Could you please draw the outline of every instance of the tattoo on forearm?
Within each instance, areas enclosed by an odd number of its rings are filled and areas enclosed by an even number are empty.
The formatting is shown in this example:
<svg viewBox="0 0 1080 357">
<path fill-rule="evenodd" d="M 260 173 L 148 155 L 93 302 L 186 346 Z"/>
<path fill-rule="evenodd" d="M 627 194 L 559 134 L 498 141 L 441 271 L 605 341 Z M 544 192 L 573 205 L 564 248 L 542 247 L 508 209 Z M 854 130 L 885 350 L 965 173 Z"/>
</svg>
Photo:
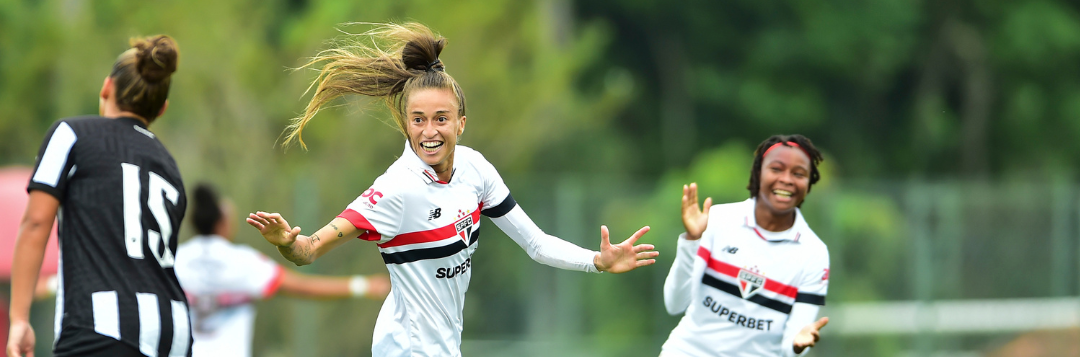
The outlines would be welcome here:
<svg viewBox="0 0 1080 357">
<path fill-rule="evenodd" d="M 286 259 L 299 265 L 303 265 L 301 263 L 306 263 L 310 254 L 310 246 L 297 242 L 299 243 L 289 247 L 279 247 L 279 251 Z"/>
<path fill-rule="evenodd" d="M 320 241 L 320 239 L 317 234 L 313 234 L 310 239 L 312 243 Z"/>
<path fill-rule="evenodd" d="M 278 247 L 279 252 L 288 260 L 298 265 L 308 264 L 311 257 L 311 241 L 297 240 L 294 244 L 289 247 Z M 318 239 L 313 235 L 312 240 Z"/>
<path fill-rule="evenodd" d="M 343 234 L 335 224 L 331 223 L 330 222 L 330 226 L 336 231 L 338 231 L 337 237 L 339 238 L 343 237 Z"/>
</svg>

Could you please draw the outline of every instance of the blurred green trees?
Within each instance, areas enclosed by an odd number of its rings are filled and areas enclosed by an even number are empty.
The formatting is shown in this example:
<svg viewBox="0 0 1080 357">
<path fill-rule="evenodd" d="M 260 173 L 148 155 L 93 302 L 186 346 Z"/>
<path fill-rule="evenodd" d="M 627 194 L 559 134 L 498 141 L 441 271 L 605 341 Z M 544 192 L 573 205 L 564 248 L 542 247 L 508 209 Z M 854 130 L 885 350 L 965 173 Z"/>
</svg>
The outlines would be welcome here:
<svg viewBox="0 0 1080 357">
<path fill-rule="evenodd" d="M 815 140 L 841 162 L 838 173 L 846 177 L 873 178 L 961 176 L 990 178 L 1013 177 L 1045 178 L 1080 165 L 1080 146 L 1072 140 L 1080 123 L 1076 92 L 1080 49 L 1080 6 L 1071 1 L 916 1 L 894 0 L 852 1 L 687 1 L 675 6 L 663 1 L 576 1 L 576 10 L 585 21 L 606 24 L 616 36 L 599 68 L 622 66 L 634 74 L 642 100 L 632 101 L 625 113 L 620 132 L 636 141 L 634 172 L 658 176 L 657 167 L 684 167 L 694 156 L 683 154 L 718 145 L 731 139 L 758 140 L 771 134 L 799 132 Z M 671 136 L 676 145 L 654 140 Z"/>
<path fill-rule="evenodd" d="M 1080 5 L 1058 0 L 998 1 L 812 0 L 804 1 L 504 0 L 428 1 L 249 1 L 0 0 L 0 164 L 32 165 L 45 130 L 57 118 L 96 113 L 100 84 L 130 36 L 166 33 L 178 40 L 182 55 L 167 114 L 151 127 L 174 154 L 188 183 L 211 180 L 236 201 L 239 211 L 278 210 L 306 230 L 317 228 L 339 212 L 398 156 L 404 142 L 381 107 L 359 97 L 341 101 L 338 109 L 323 111 L 304 133 L 310 151 L 276 146 L 281 129 L 303 108 L 313 71 L 290 71 L 333 39 L 368 29 L 358 22 L 420 21 L 450 39 L 442 59 L 469 96 L 469 128 L 461 143 L 477 149 L 498 167 L 523 207 L 545 230 L 592 249 L 597 245 L 596 225 L 609 224 L 614 240 L 645 224 L 653 227 L 644 240 L 662 251 L 658 265 L 622 276 L 589 276 L 538 266 L 491 224 L 485 227 L 466 310 L 466 339 L 481 340 L 551 337 L 586 355 L 653 355 L 677 318 L 667 316 L 658 304 L 662 279 L 673 257 L 681 185 L 696 181 L 718 204 L 745 199 L 751 151 L 765 136 L 801 132 L 826 152 L 824 178 L 805 205 L 806 217 L 834 252 L 832 301 L 920 298 L 908 285 L 889 283 L 908 276 L 910 237 L 921 234 L 908 220 L 921 207 L 896 190 L 906 183 L 945 177 L 975 182 L 1070 179 L 1080 157 L 1080 65 Z M 314 355 L 367 354 L 378 303 L 351 301 L 314 305 L 279 298 L 262 304 L 255 351 L 264 356 L 287 356 L 311 347 Z M 374 246 L 351 243 L 304 271 L 332 275 L 383 271 Z M 238 240 L 278 257 L 255 233 L 242 230 Z M 304 332 L 297 326 L 317 326 L 320 333 Z"/>
</svg>

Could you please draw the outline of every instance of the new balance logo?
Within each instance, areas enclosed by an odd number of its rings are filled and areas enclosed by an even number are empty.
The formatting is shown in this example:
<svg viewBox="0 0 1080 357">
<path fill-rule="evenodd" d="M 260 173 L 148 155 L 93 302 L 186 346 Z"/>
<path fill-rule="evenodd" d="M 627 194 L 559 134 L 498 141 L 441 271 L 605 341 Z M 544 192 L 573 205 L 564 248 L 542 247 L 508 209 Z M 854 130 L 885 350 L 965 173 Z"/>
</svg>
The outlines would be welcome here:
<svg viewBox="0 0 1080 357">
<path fill-rule="evenodd" d="M 429 211 L 428 220 L 432 220 L 441 217 L 441 208 L 436 208 Z"/>
<path fill-rule="evenodd" d="M 737 247 L 730 246 L 726 246 L 721 250 L 723 251 L 730 254 L 736 254 L 739 248 Z"/>
</svg>

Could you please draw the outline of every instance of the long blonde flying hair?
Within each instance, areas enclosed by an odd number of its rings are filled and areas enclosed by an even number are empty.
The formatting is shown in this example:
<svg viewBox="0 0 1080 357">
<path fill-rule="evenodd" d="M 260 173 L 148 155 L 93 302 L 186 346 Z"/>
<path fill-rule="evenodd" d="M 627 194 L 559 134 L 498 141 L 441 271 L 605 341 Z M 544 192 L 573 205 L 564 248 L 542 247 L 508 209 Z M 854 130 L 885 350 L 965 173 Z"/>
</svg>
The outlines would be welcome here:
<svg viewBox="0 0 1080 357">
<path fill-rule="evenodd" d="M 432 88 L 453 89 L 457 100 L 459 117 L 465 115 L 465 98 L 459 85 L 446 71 L 438 57 L 447 43 L 446 39 L 434 33 L 427 27 L 418 23 L 392 24 L 374 24 L 373 29 L 358 35 L 349 35 L 335 42 L 331 48 L 322 51 L 298 69 L 311 68 L 321 65 L 319 76 L 309 86 L 308 91 L 315 87 L 315 92 L 302 115 L 293 119 L 285 130 L 284 147 L 297 141 L 306 150 L 301 131 L 321 109 L 334 99 L 351 93 L 382 99 L 391 110 L 400 132 L 407 138 L 407 125 L 405 111 L 409 95 L 418 89 Z"/>
</svg>

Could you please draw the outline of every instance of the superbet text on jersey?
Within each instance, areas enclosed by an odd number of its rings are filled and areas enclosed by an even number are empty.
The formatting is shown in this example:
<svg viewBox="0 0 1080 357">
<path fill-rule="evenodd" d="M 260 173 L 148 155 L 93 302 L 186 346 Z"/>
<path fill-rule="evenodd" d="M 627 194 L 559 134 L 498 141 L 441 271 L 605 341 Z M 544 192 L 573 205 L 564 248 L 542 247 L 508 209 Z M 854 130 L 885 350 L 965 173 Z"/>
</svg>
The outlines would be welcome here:
<svg viewBox="0 0 1080 357">
<path fill-rule="evenodd" d="M 42 191 L 56 197 L 60 204 L 58 215 L 60 252 L 59 281 L 56 302 L 56 332 L 55 351 L 59 354 L 80 355 L 84 350 L 109 339 L 117 340 L 136 348 L 147 356 L 190 356 L 191 339 L 187 303 L 173 270 L 178 231 L 186 209 L 186 195 L 176 163 L 162 144 L 142 121 L 132 118 L 82 117 L 58 121 L 49 131 L 39 153 L 39 158 L 28 189 Z"/>
<path fill-rule="evenodd" d="M 794 226 L 785 232 L 769 232 L 757 226 L 754 214 L 755 200 L 712 206 L 707 228 L 699 240 L 688 240 L 683 236 L 679 238 L 675 262 L 665 282 L 665 303 L 670 313 L 686 312 L 663 346 L 664 355 L 683 356 L 793 356 L 792 342 L 795 335 L 805 326 L 814 321 L 820 306 L 824 305 L 828 284 L 829 257 L 826 246 L 807 225 L 797 208 Z"/>
</svg>

